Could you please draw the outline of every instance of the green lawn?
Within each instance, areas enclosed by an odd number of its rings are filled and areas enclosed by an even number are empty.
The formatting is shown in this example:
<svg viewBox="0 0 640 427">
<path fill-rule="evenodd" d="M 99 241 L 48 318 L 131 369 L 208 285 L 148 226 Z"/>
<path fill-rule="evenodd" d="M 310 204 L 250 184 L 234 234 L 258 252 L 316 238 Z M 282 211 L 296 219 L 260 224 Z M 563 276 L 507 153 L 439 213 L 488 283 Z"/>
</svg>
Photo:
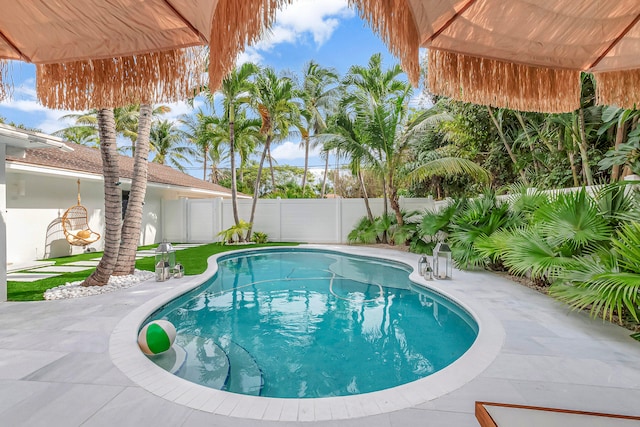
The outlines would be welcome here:
<svg viewBox="0 0 640 427">
<path fill-rule="evenodd" d="M 54 277 L 31 282 L 25 282 L 7 281 L 8 301 L 34 301 L 43 300 L 43 293 L 48 289 L 63 285 L 69 282 L 84 280 L 95 268 L 91 268 L 78 272 L 64 274 Z M 259 244 L 244 246 L 228 246 L 215 243 L 176 251 L 176 260 L 184 266 L 186 275 L 195 275 L 203 273 L 207 267 L 207 259 L 214 254 L 241 249 L 249 249 L 253 248 L 296 245 L 299 243 L 277 243 Z M 102 252 L 94 252 L 53 259 L 57 265 L 62 265 L 77 261 L 101 257 Z M 136 269 L 154 271 L 155 267 L 155 258 L 151 256 L 136 261 Z M 139 249 L 152 249 L 158 245 L 139 247 Z"/>
</svg>

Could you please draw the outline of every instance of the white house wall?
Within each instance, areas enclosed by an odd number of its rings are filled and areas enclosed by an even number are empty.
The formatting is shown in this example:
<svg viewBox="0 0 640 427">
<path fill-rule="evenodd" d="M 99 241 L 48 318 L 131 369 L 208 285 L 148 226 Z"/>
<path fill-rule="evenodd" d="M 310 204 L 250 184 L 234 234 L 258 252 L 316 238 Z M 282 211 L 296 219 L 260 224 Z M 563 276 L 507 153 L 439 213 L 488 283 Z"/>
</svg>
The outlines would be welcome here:
<svg viewBox="0 0 640 427">
<path fill-rule="evenodd" d="M 59 223 L 56 229 L 56 224 L 67 209 L 77 204 L 77 178 L 69 176 L 55 176 L 13 171 L 9 169 L 7 175 L 7 263 L 9 267 L 38 259 L 81 253 L 85 249 L 67 244 Z M 146 245 L 159 242 L 162 236 L 161 221 L 161 200 L 169 190 L 148 187 L 143 212 L 140 245 Z M 104 191 L 102 179 L 81 178 L 81 204 L 87 209 L 90 228 L 104 236 Z M 99 251 L 103 249 L 103 238 L 88 246 Z M 128 184 L 122 184 L 122 190 L 128 190 Z"/>
<path fill-rule="evenodd" d="M 9 266 L 43 258 L 53 250 L 53 256 L 69 255 L 83 252 L 83 247 L 75 247 L 67 244 L 61 228 L 56 226 L 66 209 L 77 204 L 77 184 L 75 179 L 61 177 L 43 176 L 24 173 L 7 173 L 7 240 L 7 262 Z M 102 214 L 104 209 L 102 182 L 97 180 L 81 180 L 82 205 L 87 209 L 90 228 L 103 235 L 104 223 Z M 98 250 L 102 250 L 102 239 L 89 246 Z M 47 236 L 50 226 L 54 232 Z"/>
</svg>

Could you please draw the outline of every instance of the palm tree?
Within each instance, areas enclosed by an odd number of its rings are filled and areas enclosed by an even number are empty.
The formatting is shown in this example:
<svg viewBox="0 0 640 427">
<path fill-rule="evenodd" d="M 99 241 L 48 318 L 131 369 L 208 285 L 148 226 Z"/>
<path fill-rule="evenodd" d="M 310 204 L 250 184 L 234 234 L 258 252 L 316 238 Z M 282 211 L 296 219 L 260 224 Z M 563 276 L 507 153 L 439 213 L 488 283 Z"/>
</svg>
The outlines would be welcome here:
<svg viewBox="0 0 640 427">
<path fill-rule="evenodd" d="M 140 104 L 134 104 L 123 107 L 113 108 L 116 136 L 121 136 L 131 141 L 131 146 L 117 150 L 124 152 L 129 151 L 133 154 L 135 150 L 135 143 L 138 136 L 138 119 L 140 112 Z M 66 135 L 89 134 L 93 133 L 97 135 L 99 123 L 98 115 L 99 109 L 92 109 L 82 113 L 75 113 L 62 116 L 60 120 L 73 119 L 76 125 L 68 127 L 55 132 L 55 135 L 63 137 Z M 160 105 L 154 108 L 152 114 L 155 117 L 171 111 L 169 106 Z"/>
<path fill-rule="evenodd" d="M 183 115 L 178 121 L 184 126 L 180 131 L 184 139 L 185 139 L 195 146 L 203 160 L 203 180 L 207 181 L 208 163 L 209 157 L 215 158 L 217 155 L 210 152 L 212 146 L 210 126 L 210 116 L 206 115 L 202 110 L 197 110 L 199 111 L 192 115 L 187 114 Z"/>
<path fill-rule="evenodd" d="M 240 222 L 237 203 L 236 150 L 237 149 L 235 132 L 236 116 L 246 106 L 250 104 L 253 87 L 252 79 L 258 71 L 258 67 L 254 64 L 250 63 L 245 63 L 239 68 L 235 68 L 222 82 L 219 92 L 223 98 L 223 103 L 224 115 L 228 124 L 229 130 L 229 154 L 231 166 L 231 181 L 232 203 L 234 220 L 237 227 Z"/>
<path fill-rule="evenodd" d="M 388 214 L 387 199 L 391 202 L 400 226 L 404 223 L 397 202 L 397 190 L 393 181 L 393 167 L 401 165 L 400 159 L 396 159 L 396 154 L 401 154 L 395 145 L 394 137 L 396 130 L 406 116 L 408 100 L 412 90 L 409 85 L 398 78 L 402 71 L 398 63 L 383 72 L 381 54 L 374 54 L 370 59 L 367 67 L 359 66 L 351 66 L 343 82 L 347 85 L 348 95 L 344 101 L 346 105 L 350 106 L 357 119 L 362 121 L 365 131 L 369 134 L 368 141 L 370 167 L 378 172 L 384 182 L 384 216 Z"/>
<path fill-rule="evenodd" d="M 86 286 L 102 286 L 108 283 L 110 277 L 116 266 L 120 247 L 121 233 L 122 204 L 121 199 L 122 195 L 118 184 L 120 178 L 116 145 L 116 128 L 113 110 L 109 109 L 96 110 L 101 143 L 100 147 L 103 164 L 105 203 L 105 230 L 103 255 L 96 269 L 81 285 Z"/>
<path fill-rule="evenodd" d="M 98 131 L 95 127 L 89 126 L 75 126 L 73 127 L 69 127 L 65 129 L 54 132 L 53 135 L 60 137 L 67 141 L 92 148 L 98 148 L 100 144 Z"/>
<path fill-rule="evenodd" d="M 305 157 L 304 170 L 301 187 L 304 192 L 307 181 L 310 140 L 312 136 L 327 128 L 327 117 L 335 111 L 340 95 L 341 89 L 338 84 L 339 80 L 336 70 L 325 68 L 320 66 L 314 61 L 310 61 L 304 66 L 302 84 L 298 91 L 303 102 L 302 116 L 305 120 L 306 126 L 301 126 L 302 141 L 305 151 Z"/>
<path fill-rule="evenodd" d="M 366 141 L 367 135 L 360 126 L 361 122 L 354 120 L 346 114 L 339 114 L 333 118 L 333 123 L 324 133 L 316 134 L 314 140 L 323 144 L 325 150 L 336 150 L 336 152 L 343 152 L 349 159 L 349 165 L 353 175 L 357 176 L 365 206 L 369 223 L 374 223 L 374 218 L 370 206 L 367 192 L 362 174 L 363 163 L 368 156 L 366 147 L 367 143 Z"/>
<path fill-rule="evenodd" d="M 251 226 L 247 234 L 248 239 L 251 235 L 257 200 L 260 195 L 260 181 L 265 158 L 270 151 L 271 142 L 286 138 L 289 134 L 291 127 L 298 124 L 300 116 L 300 111 L 294 100 L 296 95 L 292 80 L 285 77 L 279 77 L 272 68 L 265 68 L 257 75 L 253 90 L 254 104 L 262 119 L 261 132 L 265 137 L 263 150 L 256 177 L 250 221 Z"/>
<path fill-rule="evenodd" d="M 183 172 L 186 170 L 183 161 L 190 165 L 191 163 L 190 157 L 197 157 L 197 152 L 189 145 L 184 144 L 183 135 L 173 122 L 165 121 L 156 121 L 152 126 L 150 132 L 150 141 L 151 149 L 155 154 L 152 160 L 154 163 L 167 164 Z"/>
<path fill-rule="evenodd" d="M 116 266 L 112 275 L 128 275 L 134 273 L 137 247 L 140 241 L 143 208 L 147 183 L 148 159 L 150 144 L 150 132 L 153 110 L 150 104 L 141 104 L 139 111 L 139 115 L 137 135 L 134 153 L 134 169 L 127 207 L 122 225 L 122 236 Z"/>
</svg>

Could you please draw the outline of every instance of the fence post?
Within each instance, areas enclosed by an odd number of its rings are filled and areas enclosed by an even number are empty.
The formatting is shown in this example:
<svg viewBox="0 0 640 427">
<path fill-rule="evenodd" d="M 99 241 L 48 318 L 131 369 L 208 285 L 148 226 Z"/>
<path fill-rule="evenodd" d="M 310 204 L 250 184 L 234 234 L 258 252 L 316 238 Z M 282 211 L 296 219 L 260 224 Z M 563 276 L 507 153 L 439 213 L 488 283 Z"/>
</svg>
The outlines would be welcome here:
<svg viewBox="0 0 640 427">
<path fill-rule="evenodd" d="M 335 198 L 336 202 L 336 241 L 339 245 L 343 243 L 342 238 L 342 198 L 338 197 Z"/>
<path fill-rule="evenodd" d="M 219 197 L 215 199 L 212 205 L 213 229 L 213 241 L 220 241 L 219 233 L 223 230 L 223 197 Z"/>
<path fill-rule="evenodd" d="M 282 242 L 282 200 L 280 196 L 279 196 L 275 199 L 277 200 L 278 216 L 278 242 Z"/>
</svg>

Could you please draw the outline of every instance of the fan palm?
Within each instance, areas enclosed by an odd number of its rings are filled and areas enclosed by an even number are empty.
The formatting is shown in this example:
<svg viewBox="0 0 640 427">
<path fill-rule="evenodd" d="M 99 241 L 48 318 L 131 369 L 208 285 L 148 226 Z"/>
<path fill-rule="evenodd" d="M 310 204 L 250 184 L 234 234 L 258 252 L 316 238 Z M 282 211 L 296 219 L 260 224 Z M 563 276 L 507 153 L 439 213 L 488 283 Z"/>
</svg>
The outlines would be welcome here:
<svg viewBox="0 0 640 427">
<path fill-rule="evenodd" d="M 590 256 L 577 259 L 573 269 L 567 269 L 559 276 L 559 280 L 550 288 L 550 294 L 578 309 L 589 308 L 593 316 L 600 314 L 611 321 L 614 313 L 618 315 L 620 324 L 626 311 L 638 322 L 639 320 L 638 312 L 640 301 L 640 223 L 630 223 L 621 227 L 617 233 L 617 238 L 612 241 L 612 251 L 600 251 Z"/>
</svg>

